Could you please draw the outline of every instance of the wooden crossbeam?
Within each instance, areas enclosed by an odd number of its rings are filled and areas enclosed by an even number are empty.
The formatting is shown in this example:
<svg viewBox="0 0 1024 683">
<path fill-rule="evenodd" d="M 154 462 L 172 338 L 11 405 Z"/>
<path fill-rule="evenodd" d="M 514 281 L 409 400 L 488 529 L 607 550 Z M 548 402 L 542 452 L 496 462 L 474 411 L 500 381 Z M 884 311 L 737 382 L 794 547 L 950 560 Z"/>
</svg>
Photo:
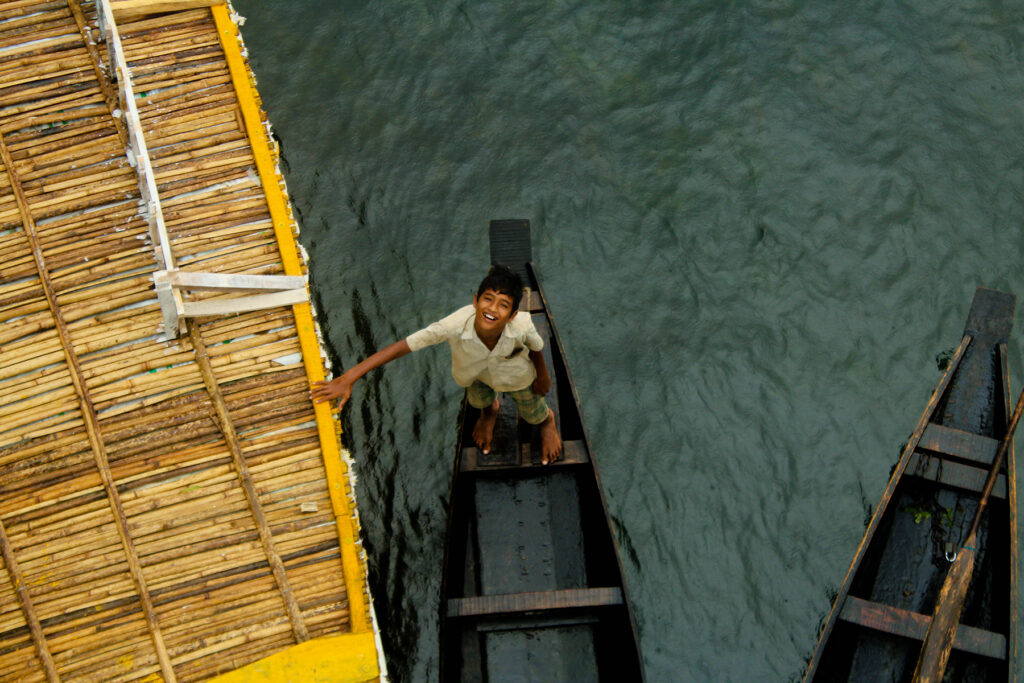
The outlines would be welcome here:
<svg viewBox="0 0 1024 683">
<path fill-rule="evenodd" d="M 172 286 L 190 290 L 237 291 L 279 291 L 305 288 L 305 278 L 301 276 L 216 273 L 196 272 L 176 270 L 167 274 L 168 280 Z"/>
<path fill-rule="evenodd" d="M 307 302 L 308 298 L 305 288 L 273 293 L 228 299 L 192 302 L 184 301 L 181 316 L 188 318 L 211 316 L 218 316 L 290 305 Z"/>
<path fill-rule="evenodd" d="M 309 302 L 304 276 L 236 274 L 160 270 L 154 273 L 155 290 L 164 317 L 164 336 L 167 340 L 183 331 L 182 323 L 185 318 L 219 316 Z M 199 301 L 187 301 L 183 295 L 183 290 L 200 291 L 244 292 L 260 292 L 251 296 Z"/>
<path fill-rule="evenodd" d="M 1000 444 L 999 440 L 929 422 L 918 445 L 919 448 L 937 452 L 976 462 L 987 467 L 991 466 Z"/>
<path fill-rule="evenodd" d="M 446 608 L 446 615 L 450 617 L 467 617 L 500 615 L 540 611 L 546 611 L 594 607 L 613 606 L 623 604 L 623 595 L 621 589 L 617 587 L 570 589 L 469 597 L 449 599 Z"/>
<path fill-rule="evenodd" d="M 187 0 L 160 2 L 149 0 L 99 0 L 99 16 L 112 66 L 112 72 L 117 75 L 119 101 L 123 112 L 112 112 L 123 139 L 126 129 L 130 160 L 136 169 L 147 221 L 156 256 L 163 269 L 154 272 L 154 287 L 163 317 L 163 338 L 168 341 L 185 331 L 181 320 L 192 317 L 217 316 L 298 304 L 308 301 L 304 277 L 295 275 L 276 276 L 185 272 L 177 270 L 166 227 L 152 163 L 148 151 L 134 94 L 131 76 L 115 19 L 115 12 L 137 15 L 185 9 L 191 6 L 211 6 L 224 3 L 205 0 L 194 2 Z M 83 23 L 77 0 L 67 0 L 94 60 L 94 67 L 107 94 L 108 106 L 114 106 L 113 91 L 98 64 L 98 51 L 89 42 L 90 33 Z M 191 302 L 184 300 L 182 289 L 238 292 L 243 291 L 262 292 L 253 296 L 211 301 Z"/>
<path fill-rule="evenodd" d="M 476 446 L 463 448 L 460 463 L 460 470 L 481 472 L 496 471 L 506 472 L 510 470 L 523 469 L 529 471 L 541 470 L 546 467 L 555 467 L 584 464 L 589 461 L 585 444 L 582 440 L 569 440 L 563 442 L 563 453 L 560 459 L 546 466 L 532 463 L 530 457 L 530 444 L 521 444 L 524 451 L 519 464 L 480 464 L 479 459 L 479 450 Z"/>
<path fill-rule="evenodd" d="M 839 618 L 850 623 L 923 642 L 931 620 L 930 616 L 859 598 L 848 595 Z M 1004 635 L 961 624 L 958 628 L 957 635 L 953 647 L 958 650 L 996 659 L 1005 660 L 1007 655 L 1007 641 Z"/>
<path fill-rule="evenodd" d="M 988 474 L 986 470 L 937 457 L 916 452 L 911 459 L 907 469 L 908 473 L 919 477 L 929 479 L 945 485 L 972 491 L 980 494 L 984 488 Z M 1007 484 L 1005 475 L 999 474 L 991 494 L 993 498 L 1006 499 L 1007 495 Z"/>
</svg>

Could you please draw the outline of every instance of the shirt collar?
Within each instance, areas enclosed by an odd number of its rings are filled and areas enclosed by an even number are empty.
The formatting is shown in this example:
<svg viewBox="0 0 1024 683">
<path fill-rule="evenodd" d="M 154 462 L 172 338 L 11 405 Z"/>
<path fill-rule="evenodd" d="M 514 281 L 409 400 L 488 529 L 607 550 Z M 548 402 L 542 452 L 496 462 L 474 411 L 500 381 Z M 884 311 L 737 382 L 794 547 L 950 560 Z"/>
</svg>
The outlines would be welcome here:
<svg viewBox="0 0 1024 683">
<path fill-rule="evenodd" d="M 466 341 L 475 340 L 487 349 L 486 346 L 476 333 L 474 325 L 475 319 L 475 308 L 471 308 L 471 314 L 468 318 L 465 324 L 461 335 L 461 339 Z M 510 328 L 515 319 L 509 321 L 503 329 L 494 350 L 501 348 L 504 342 L 512 337 L 512 332 Z"/>
</svg>

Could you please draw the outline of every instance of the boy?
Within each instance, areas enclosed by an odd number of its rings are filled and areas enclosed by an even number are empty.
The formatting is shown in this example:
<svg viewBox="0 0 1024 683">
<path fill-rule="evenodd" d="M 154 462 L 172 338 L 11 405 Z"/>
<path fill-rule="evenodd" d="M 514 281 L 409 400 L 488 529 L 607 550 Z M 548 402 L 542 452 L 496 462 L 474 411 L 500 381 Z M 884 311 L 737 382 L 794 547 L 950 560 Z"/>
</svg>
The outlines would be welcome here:
<svg viewBox="0 0 1024 683">
<path fill-rule="evenodd" d="M 523 289 L 520 276 L 503 266 L 493 266 L 480 285 L 471 305 L 466 306 L 423 329 L 375 353 L 333 380 L 313 383 L 312 396 L 316 403 L 339 398 L 339 411 L 350 398 L 353 384 L 369 371 L 407 354 L 446 340 L 452 349 L 452 372 L 457 383 L 466 388 L 469 403 L 482 411 L 473 431 L 473 439 L 484 453 L 489 453 L 499 406 L 498 392 L 508 393 L 515 401 L 520 416 L 530 424 L 541 425 L 542 463 L 555 462 L 560 456 L 562 446 L 553 415 L 544 398 L 550 389 L 551 382 L 542 351 L 543 343 L 529 315 L 517 316 Z"/>
</svg>

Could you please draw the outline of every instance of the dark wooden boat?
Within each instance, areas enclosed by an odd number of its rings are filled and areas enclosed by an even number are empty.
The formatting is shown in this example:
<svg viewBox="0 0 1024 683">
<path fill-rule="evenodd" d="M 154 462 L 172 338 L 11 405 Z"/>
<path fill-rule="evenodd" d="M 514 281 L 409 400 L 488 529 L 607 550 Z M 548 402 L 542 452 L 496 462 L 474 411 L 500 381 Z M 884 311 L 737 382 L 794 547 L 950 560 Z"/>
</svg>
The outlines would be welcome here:
<svg viewBox="0 0 1024 683">
<path fill-rule="evenodd" d="M 910 681 L 953 553 L 960 548 L 975 515 L 980 495 L 1013 409 L 1008 385 L 1007 342 L 1012 326 L 1015 296 L 979 288 L 975 294 L 961 342 L 902 454 L 839 591 L 805 675 L 804 681 Z M 983 518 L 978 538 L 975 568 L 945 681 L 1010 681 L 1014 677 L 1016 594 L 1016 501 L 1013 448 L 1009 449 Z"/>
<path fill-rule="evenodd" d="M 514 401 L 503 399 L 490 454 L 484 455 L 474 444 L 471 434 L 479 412 L 463 402 L 451 490 L 440 607 L 440 677 L 442 681 L 540 682 L 583 681 L 643 681 L 643 676 L 635 626 L 618 551 L 574 385 L 530 255 L 529 221 L 516 220 L 491 222 L 491 260 L 518 271 L 529 288 L 518 315 L 530 314 L 545 343 L 546 360 L 553 382 L 548 401 L 555 413 L 565 445 L 561 461 L 541 466 L 538 430 L 517 419 Z"/>
</svg>

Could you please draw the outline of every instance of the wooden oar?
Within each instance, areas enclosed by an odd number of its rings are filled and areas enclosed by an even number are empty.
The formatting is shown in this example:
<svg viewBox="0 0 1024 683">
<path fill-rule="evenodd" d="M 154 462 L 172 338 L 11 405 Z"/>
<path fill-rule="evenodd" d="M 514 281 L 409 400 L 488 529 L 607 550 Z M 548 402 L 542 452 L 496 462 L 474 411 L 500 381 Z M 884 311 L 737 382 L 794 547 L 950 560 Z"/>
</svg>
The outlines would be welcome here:
<svg viewBox="0 0 1024 683">
<path fill-rule="evenodd" d="M 941 683 L 949 659 L 974 567 L 976 535 L 991 492 L 998 477 L 1000 468 L 1006 452 L 1012 442 L 1014 432 L 1024 410 L 1024 392 L 1022 392 L 1017 404 L 1010 424 L 997 452 L 983 490 L 973 522 L 967 537 L 943 584 L 930 625 L 926 634 L 913 677 L 913 683 Z"/>
</svg>

